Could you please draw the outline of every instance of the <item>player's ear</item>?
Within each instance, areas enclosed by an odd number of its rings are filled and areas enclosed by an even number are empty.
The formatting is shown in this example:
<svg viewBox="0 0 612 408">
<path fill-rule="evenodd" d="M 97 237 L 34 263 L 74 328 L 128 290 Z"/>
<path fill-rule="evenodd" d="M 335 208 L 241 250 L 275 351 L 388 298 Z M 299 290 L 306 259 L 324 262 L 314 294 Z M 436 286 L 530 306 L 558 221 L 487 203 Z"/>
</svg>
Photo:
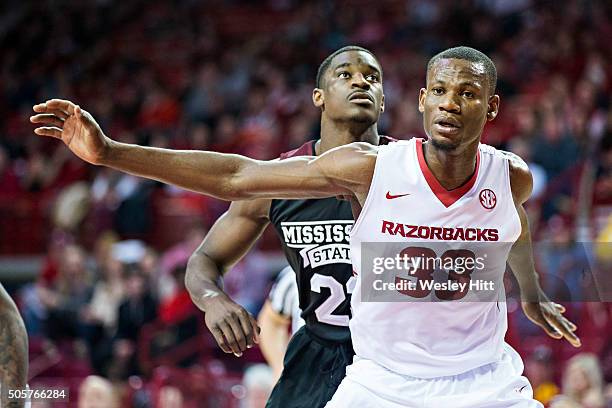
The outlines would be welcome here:
<svg viewBox="0 0 612 408">
<path fill-rule="evenodd" d="M 497 115 L 499 110 L 500 101 L 500 97 L 496 94 L 489 98 L 487 114 L 487 121 L 491 121 L 496 118 Z"/>
<path fill-rule="evenodd" d="M 385 98 L 384 93 L 382 96 L 380 109 L 381 113 L 384 113 L 385 107 Z"/>
<path fill-rule="evenodd" d="M 423 113 L 424 111 L 424 103 L 426 94 L 426 90 L 425 88 L 421 88 L 419 92 L 419 101 L 418 108 L 419 112 Z"/>
<path fill-rule="evenodd" d="M 314 88 L 312 95 L 312 100 L 314 105 L 319 108 L 323 106 L 324 104 L 324 92 L 322 89 L 318 88 Z"/>
</svg>

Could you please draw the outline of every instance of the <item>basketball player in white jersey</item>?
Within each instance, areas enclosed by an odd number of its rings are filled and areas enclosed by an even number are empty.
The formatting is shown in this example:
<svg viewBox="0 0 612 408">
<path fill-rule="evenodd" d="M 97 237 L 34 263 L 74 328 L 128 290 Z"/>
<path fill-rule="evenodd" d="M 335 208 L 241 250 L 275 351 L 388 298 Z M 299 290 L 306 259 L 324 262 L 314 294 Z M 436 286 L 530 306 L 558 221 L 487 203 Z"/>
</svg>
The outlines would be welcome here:
<svg viewBox="0 0 612 408">
<path fill-rule="evenodd" d="M 430 253 L 435 242 L 463 243 L 498 242 L 485 266 L 484 272 L 500 275 L 507 260 L 519 282 L 525 314 L 554 338 L 564 338 L 577 348 L 581 342 L 573 332 L 577 328 L 562 315 L 563 307 L 549 301 L 540 288 L 534 267 L 529 229 L 523 205 L 531 193 L 532 176 L 522 159 L 479 143 L 485 123 L 496 117 L 501 99 L 495 94 L 496 70 L 490 59 L 478 51 L 464 46 L 438 53 L 428 64 L 426 88 L 420 90 L 419 105 L 429 142 L 411 141 L 384 146 L 355 143 L 333 149 L 318 157 L 298 157 L 276 162 L 258 161 L 241 156 L 202 151 L 177 151 L 119 143 L 105 136 L 91 115 L 70 101 L 54 99 L 35 106 L 31 122 L 42 124 L 34 133 L 59 138 L 83 160 L 178 186 L 230 201 L 259 198 L 314 198 L 338 195 L 350 197 L 362 210 L 352 233 L 351 256 L 356 274 L 350 327 L 357 357 L 328 407 L 539 407 L 522 372 L 520 357 L 503 342 L 506 322 L 504 302 L 434 302 L 432 297 L 456 299 L 457 292 L 437 291 L 424 294 L 432 302 L 362 302 L 363 283 L 372 271 L 360 266 L 360 244 L 365 241 L 402 242 L 440 258 L 446 255 Z M 375 102 L 364 93 L 364 97 L 350 99 L 356 110 Z M 361 75 L 338 67 L 336 74 L 350 81 L 351 75 Z M 418 280 L 429 281 L 429 270 L 419 270 Z M 455 279 L 464 282 L 467 274 Z"/>
</svg>

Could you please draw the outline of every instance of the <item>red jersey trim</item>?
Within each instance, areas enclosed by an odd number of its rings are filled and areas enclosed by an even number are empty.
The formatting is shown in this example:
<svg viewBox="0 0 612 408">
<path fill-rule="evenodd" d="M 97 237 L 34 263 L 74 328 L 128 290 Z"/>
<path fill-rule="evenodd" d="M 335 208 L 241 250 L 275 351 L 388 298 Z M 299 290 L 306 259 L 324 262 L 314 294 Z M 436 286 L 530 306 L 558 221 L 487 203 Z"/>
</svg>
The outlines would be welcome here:
<svg viewBox="0 0 612 408">
<path fill-rule="evenodd" d="M 474 173 L 468 181 L 463 185 L 452 190 L 445 189 L 438 181 L 429 168 L 424 158 L 422 139 L 417 139 L 415 144 L 416 146 L 418 160 L 421 171 L 433 193 L 445 207 L 449 207 L 462 197 L 472 188 L 476 181 L 479 169 L 480 161 L 480 152 L 479 150 L 476 159 L 476 167 Z"/>
<path fill-rule="evenodd" d="M 317 140 L 312 140 L 305 143 L 299 147 L 293 150 L 280 154 L 280 160 L 282 160 L 293 157 L 302 156 L 315 156 L 315 151 L 314 147 Z"/>
</svg>

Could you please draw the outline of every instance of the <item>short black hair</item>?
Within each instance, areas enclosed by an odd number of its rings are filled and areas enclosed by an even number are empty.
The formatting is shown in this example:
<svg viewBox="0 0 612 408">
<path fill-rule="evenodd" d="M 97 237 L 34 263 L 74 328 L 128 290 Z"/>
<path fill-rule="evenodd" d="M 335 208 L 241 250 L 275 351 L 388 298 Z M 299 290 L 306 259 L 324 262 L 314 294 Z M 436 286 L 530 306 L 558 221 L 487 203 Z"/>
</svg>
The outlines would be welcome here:
<svg viewBox="0 0 612 408">
<path fill-rule="evenodd" d="M 325 73 L 329 67 L 333 58 L 342 53 L 350 51 L 360 51 L 365 52 L 371 55 L 376 61 L 380 65 L 379 61 L 373 53 L 369 50 L 365 48 L 358 46 L 354 45 L 350 45 L 341 48 L 335 51 L 323 60 L 321 64 L 318 69 L 316 79 L 316 87 L 321 88 L 322 84 L 322 80 Z M 381 76 L 382 74 L 382 67 L 381 69 Z"/>
<path fill-rule="evenodd" d="M 495 65 L 489 57 L 480 51 L 470 47 L 464 46 L 455 47 L 447 49 L 437 54 L 430 59 L 427 65 L 427 72 L 429 72 L 433 65 L 438 61 L 442 59 L 459 59 L 483 64 L 485 68 L 485 72 L 489 83 L 489 88 L 488 88 L 490 95 L 494 94 L 496 89 L 497 73 Z"/>
</svg>

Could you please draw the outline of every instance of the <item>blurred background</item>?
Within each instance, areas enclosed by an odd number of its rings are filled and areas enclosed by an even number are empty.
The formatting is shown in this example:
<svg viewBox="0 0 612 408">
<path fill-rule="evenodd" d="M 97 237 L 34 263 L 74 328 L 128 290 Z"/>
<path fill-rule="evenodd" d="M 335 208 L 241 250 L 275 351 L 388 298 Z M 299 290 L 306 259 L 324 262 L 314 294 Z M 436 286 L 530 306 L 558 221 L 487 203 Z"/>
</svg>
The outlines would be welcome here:
<svg viewBox="0 0 612 408">
<path fill-rule="evenodd" d="M 534 194 L 527 204 L 535 243 L 538 270 L 548 293 L 561 294 L 584 345 L 579 349 L 551 339 L 524 318 L 518 302 L 510 298 L 508 340 L 521 354 L 538 400 L 556 407 L 612 407 L 612 308 L 605 298 L 581 294 L 596 270 L 603 277 L 612 270 L 612 47 L 612 4 L 603 0 L 538 1 L 534 0 L 345 1 L 247 0 L 181 1 L 2 1 L 0 12 L 0 280 L 19 303 L 30 337 L 30 385 L 70 387 L 72 406 L 132 407 L 261 407 L 273 382 L 258 349 L 252 349 L 239 359 L 219 351 L 183 286 L 186 260 L 228 203 L 83 163 L 55 141 L 35 137 L 28 121 L 33 104 L 55 97 L 72 99 L 91 112 L 107 133 L 119 141 L 182 149 L 211 149 L 269 160 L 318 136 L 320 113 L 310 102 L 317 68 L 325 57 L 343 45 L 356 44 L 373 50 L 383 66 L 386 110 L 379 123 L 379 132 L 401 139 L 425 136 L 417 106 L 418 89 L 424 85 L 426 63 L 432 55 L 450 46 L 470 45 L 488 54 L 497 64 L 501 114 L 485 128 L 483 142 L 517 153 L 529 163 L 535 179 Z M 256 316 L 284 262 L 275 234 L 269 229 L 255 249 L 226 276 L 225 289 Z"/>
</svg>

